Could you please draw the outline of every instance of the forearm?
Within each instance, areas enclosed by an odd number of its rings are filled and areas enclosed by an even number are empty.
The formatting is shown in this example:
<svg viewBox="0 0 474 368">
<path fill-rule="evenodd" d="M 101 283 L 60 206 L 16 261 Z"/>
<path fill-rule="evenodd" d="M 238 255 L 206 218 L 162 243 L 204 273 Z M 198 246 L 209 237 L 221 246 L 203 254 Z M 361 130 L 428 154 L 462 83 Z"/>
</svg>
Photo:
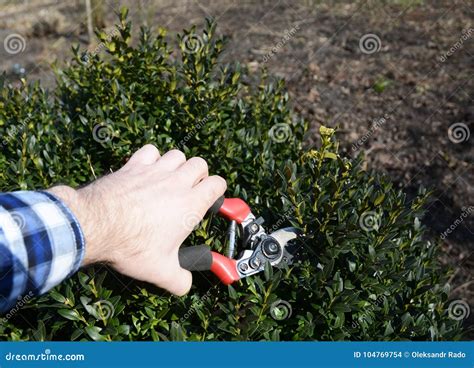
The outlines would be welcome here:
<svg viewBox="0 0 474 368">
<path fill-rule="evenodd" d="M 0 194 L 0 311 L 5 311 L 24 295 L 38 295 L 47 291 L 77 271 L 83 261 L 85 248 L 85 240 L 77 219 L 72 212 L 54 193 L 40 192 L 22 192 Z"/>
</svg>

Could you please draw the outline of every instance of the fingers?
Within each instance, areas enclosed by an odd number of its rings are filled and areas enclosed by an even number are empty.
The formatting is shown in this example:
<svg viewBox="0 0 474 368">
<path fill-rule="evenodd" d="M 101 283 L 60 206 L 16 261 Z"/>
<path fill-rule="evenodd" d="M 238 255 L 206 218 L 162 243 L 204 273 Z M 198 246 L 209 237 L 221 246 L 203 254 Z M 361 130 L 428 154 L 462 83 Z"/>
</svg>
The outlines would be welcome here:
<svg viewBox="0 0 474 368">
<path fill-rule="evenodd" d="M 178 150 L 171 150 L 165 154 L 157 161 L 156 165 L 157 169 L 164 170 L 171 172 L 176 170 L 184 164 L 186 160 L 184 153 Z"/>
<path fill-rule="evenodd" d="M 193 188 L 198 197 L 204 201 L 204 205 L 206 206 L 205 211 L 210 208 L 219 197 L 223 195 L 227 188 L 226 181 L 222 177 L 218 176 L 210 176 L 205 178 Z"/>
<path fill-rule="evenodd" d="M 203 159 L 199 157 L 194 157 L 185 162 L 177 171 L 178 175 L 180 175 L 180 180 L 184 183 L 192 187 L 198 184 L 201 180 L 209 176 L 208 170 L 208 166 L 207 162 Z"/>
<path fill-rule="evenodd" d="M 194 157 L 186 161 L 184 153 L 178 150 L 173 150 L 169 151 L 161 157 L 157 148 L 151 144 L 147 144 L 133 154 L 126 166 L 128 167 L 136 165 L 147 165 L 156 164 L 156 170 L 165 170 L 169 172 L 177 171 L 180 176 L 179 182 L 192 187 L 208 176 L 208 166 L 206 161 L 199 157 Z"/>
<path fill-rule="evenodd" d="M 127 165 L 150 165 L 155 163 L 160 158 L 160 154 L 158 150 L 155 146 L 151 144 L 147 144 L 134 153 L 127 163 Z"/>
</svg>

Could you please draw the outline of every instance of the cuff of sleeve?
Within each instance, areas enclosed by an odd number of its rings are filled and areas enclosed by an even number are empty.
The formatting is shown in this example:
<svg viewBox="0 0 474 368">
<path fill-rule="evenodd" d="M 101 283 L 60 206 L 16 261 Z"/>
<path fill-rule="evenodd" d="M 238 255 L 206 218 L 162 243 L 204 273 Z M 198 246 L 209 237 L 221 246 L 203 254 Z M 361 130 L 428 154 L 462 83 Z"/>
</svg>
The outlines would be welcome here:
<svg viewBox="0 0 474 368">
<path fill-rule="evenodd" d="M 70 209 L 58 198 L 49 192 L 18 191 L 7 193 L 0 193 L 0 311 L 4 311 L 10 306 L 14 304 L 24 295 L 38 295 L 46 292 L 76 272 L 82 264 L 85 252 L 85 241 L 83 233 L 77 219 Z"/>
<path fill-rule="evenodd" d="M 56 204 L 56 205 L 61 211 L 67 220 L 73 233 L 76 245 L 76 257 L 73 268 L 69 274 L 68 277 L 77 272 L 81 265 L 83 261 L 85 253 L 85 238 L 82 230 L 80 226 L 79 222 L 76 217 L 66 204 L 56 196 L 49 192 L 40 191 L 45 196 L 50 200 Z"/>
</svg>

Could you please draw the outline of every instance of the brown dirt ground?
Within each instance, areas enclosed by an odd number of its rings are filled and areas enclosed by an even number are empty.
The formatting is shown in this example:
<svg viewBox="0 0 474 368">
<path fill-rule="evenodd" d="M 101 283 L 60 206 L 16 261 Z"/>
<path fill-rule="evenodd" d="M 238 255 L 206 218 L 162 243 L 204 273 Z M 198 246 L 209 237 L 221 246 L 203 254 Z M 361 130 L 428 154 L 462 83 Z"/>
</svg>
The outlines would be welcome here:
<svg viewBox="0 0 474 368">
<path fill-rule="evenodd" d="M 438 237 L 458 219 L 464 219 L 446 239 L 442 240 L 443 264 L 454 267 L 452 299 L 467 299 L 473 311 L 465 325 L 472 326 L 474 322 L 474 283 L 471 270 L 474 265 L 474 152 L 471 137 L 461 143 L 454 143 L 449 139 L 448 130 L 453 123 L 463 123 L 474 136 L 474 107 L 472 103 L 474 54 L 472 25 L 474 6 L 469 0 L 439 1 L 408 0 L 334 1 L 300 0 L 249 1 L 173 0 L 109 1 L 103 7 L 103 20 L 106 27 L 112 27 L 116 19 L 113 13 L 123 4 L 128 6 L 135 23 L 165 26 L 173 34 L 193 24 L 200 26 L 208 15 L 218 20 L 218 32 L 230 38 L 223 61 L 238 61 L 253 71 L 264 66 L 273 74 L 285 79 L 296 111 L 304 116 L 312 124 L 307 144 L 312 144 L 320 123 L 338 128 L 343 148 L 350 156 L 362 151 L 366 154 L 368 168 L 385 172 L 411 196 L 420 185 L 433 189 L 434 193 L 425 221 L 432 234 Z M 25 52 L 15 56 L 7 55 L 0 46 L 0 69 L 6 70 L 15 81 L 15 71 L 24 67 L 29 79 L 41 79 L 43 84 L 51 86 L 53 82 L 50 63 L 67 59 L 71 44 L 80 42 L 84 48 L 88 42 L 82 1 L 33 0 L 0 2 L 0 40 L 13 31 L 23 34 L 27 40 Z M 380 50 L 370 54 L 362 52 L 358 42 L 365 34 L 375 34 L 380 40 Z"/>
</svg>

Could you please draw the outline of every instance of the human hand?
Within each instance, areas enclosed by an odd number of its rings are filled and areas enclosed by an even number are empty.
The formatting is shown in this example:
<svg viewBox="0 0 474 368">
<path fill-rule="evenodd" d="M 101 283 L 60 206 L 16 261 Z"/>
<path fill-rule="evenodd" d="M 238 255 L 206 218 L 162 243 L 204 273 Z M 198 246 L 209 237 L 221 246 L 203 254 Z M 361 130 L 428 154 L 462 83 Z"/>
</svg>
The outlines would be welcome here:
<svg viewBox="0 0 474 368">
<path fill-rule="evenodd" d="M 155 146 L 147 145 L 136 152 L 120 170 L 97 180 L 83 188 L 77 190 L 64 186 L 53 187 L 49 191 L 61 198 L 69 207 L 78 219 L 86 239 L 86 251 L 83 265 L 99 262 L 106 262 L 119 272 L 136 279 L 152 283 L 177 295 L 183 295 L 189 291 L 192 281 L 192 274 L 180 267 L 178 257 L 178 248 L 204 216 L 207 210 L 226 190 L 226 181 L 218 176 L 209 176 L 207 164 L 203 159 L 195 157 L 187 160 L 182 152 L 175 150 L 170 151 L 161 157 Z"/>
</svg>

